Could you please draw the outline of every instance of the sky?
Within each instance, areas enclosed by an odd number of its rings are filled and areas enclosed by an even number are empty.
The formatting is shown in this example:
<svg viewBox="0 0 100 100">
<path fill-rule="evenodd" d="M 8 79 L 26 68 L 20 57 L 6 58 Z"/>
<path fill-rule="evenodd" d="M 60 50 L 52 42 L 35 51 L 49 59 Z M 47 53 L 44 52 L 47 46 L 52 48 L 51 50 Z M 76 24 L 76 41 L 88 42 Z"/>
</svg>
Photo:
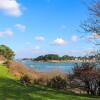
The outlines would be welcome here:
<svg viewBox="0 0 100 100">
<path fill-rule="evenodd" d="M 85 20 L 88 16 L 88 11 L 86 5 L 83 3 L 86 2 L 87 4 L 87 0 L 0 0 L 0 44 L 4 44 L 8 46 L 13 49 L 13 50 L 16 54 L 16 58 L 36 57 L 40 55 L 49 54 L 69 55 L 78 56 L 82 56 L 89 52 L 89 51 L 93 50 L 94 46 L 90 41 L 88 38 L 81 38 L 84 36 L 89 33 L 84 33 L 81 30 L 80 26 L 81 22 Z"/>
</svg>

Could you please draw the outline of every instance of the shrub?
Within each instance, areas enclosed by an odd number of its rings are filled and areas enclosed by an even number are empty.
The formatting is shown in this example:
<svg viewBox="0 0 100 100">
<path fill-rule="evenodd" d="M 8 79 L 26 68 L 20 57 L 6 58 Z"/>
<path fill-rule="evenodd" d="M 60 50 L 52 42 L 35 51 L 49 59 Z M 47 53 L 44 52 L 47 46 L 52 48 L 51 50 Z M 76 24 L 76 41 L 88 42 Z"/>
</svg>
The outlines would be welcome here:
<svg viewBox="0 0 100 100">
<path fill-rule="evenodd" d="M 9 70 L 14 75 L 19 78 L 25 76 L 26 74 L 28 74 L 28 76 L 30 76 L 33 77 L 33 79 L 38 77 L 39 74 L 38 72 L 32 69 L 25 66 L 24 64 L 20 63 L 19 62 L 13 61 L 12 60 L 8 61 L 5 63 Z M 29 75 L 30 74 L 30 75 Z"/>
<path fill-rule="evenodd" d="M 36 78 L 38 79 L 34 79 L 34 84 L 42 85 L 46 85 L 47 81 L 44 81 L 43 78 Z"/>
<path fill-rule="evenodd" d="M 96 95 L 100 95 L 100 69 L 96 67 L 96 65 L 92 63 L 83 63 L 79 65 L 77 64 L 76 64 L 73 70 L 73 73 L 74 79 L 79 80 L 80 80 L 79 83 L 82 83 L 80 84 L 84 86 L 82 87 L 86 90 L 87 94 Z"/>
<path fill-rule="evenodd" d="M 25 75 L 20 78 L 20 82 L 25 85 L 31 84 L 33 81 L 32 76 L 28 74 Z"/>
<path fill-rule="evenodd" d="M 57 76 L 53 78 L 47 82 L 47 86 L 52 87 L 50 88 L 61 89 L 65 89 L 67 87 L 67 83 L 66 79 L 65 79 L 60 76 Z"/>
</svg>

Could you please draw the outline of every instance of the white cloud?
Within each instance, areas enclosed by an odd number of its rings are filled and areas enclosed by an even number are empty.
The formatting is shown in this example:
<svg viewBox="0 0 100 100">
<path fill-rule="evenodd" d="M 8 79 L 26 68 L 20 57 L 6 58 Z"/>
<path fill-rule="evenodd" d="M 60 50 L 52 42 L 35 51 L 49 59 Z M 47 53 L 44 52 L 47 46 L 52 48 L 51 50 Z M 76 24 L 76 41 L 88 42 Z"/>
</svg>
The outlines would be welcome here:
<svg viewBox="0 0 100 100">
<path fill-rule="evenodd" d="M 0 10 L 2 11 L 6 14 L 12 16 L 20 16 L 22 14 L 20 4 L 16 1 L 18 0 L 0 0 Z"/>
<path fill-rule="evenodd" d="M 53 42 L 54 45 L 65 45 L 67 42 L 62 38 L 56 38 Z"/>
<path fill-rule="evenodd" d="M 16 24 L 15 27 L 22 32 L 25 32 L 26 28 L 26 26 L 21 24 Z"/>
<path fill-rule="evenodd" d="M 46 39 L 42 36 L 37 36 L 36 35 L 35 40 L 40 41 L 44 41 Z"/>
<path fill-rule="evenodd" d="M 5 31 L 1 32 L 0 33 L 1 38 L 3 36 L 12 36 L 13 35 L 13 31 L 10 29 L 6 29 Z"/>
<path fill-rule="evenodd" d="M 78 40 L 78 36 L 74 35 L 72 37 L 72 41 L 75 42 Z"/>
</svg>

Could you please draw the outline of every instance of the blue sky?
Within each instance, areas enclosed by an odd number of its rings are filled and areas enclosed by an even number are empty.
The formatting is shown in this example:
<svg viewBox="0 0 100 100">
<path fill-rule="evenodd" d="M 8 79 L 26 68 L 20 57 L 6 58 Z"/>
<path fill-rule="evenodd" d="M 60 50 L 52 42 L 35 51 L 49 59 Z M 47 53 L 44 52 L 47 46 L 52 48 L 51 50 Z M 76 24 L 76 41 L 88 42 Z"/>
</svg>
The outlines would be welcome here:
<svg viewBox="0 0 100 100">
<path fill-rule="evenodd" d="M 5 44 L 12 48 L 15 52 L 16 54 L 16 58 L 30 57 L 34 57 L 50 53 L 56 53 L 62 55 L 66 54 L 70 55 L 81 56 L 85 54 L 93 48 L 93 44 L 88 40 L 80 37 L 88 33 L 84 33 L 80 32 L 80 25 L 82 21 L 86 19 L 88 15 L 88 11 L 86 7 L 83 2 L 87 2 L 87 0 L 26 0 L 0 0 L 0 44 Z"/>
</svg>

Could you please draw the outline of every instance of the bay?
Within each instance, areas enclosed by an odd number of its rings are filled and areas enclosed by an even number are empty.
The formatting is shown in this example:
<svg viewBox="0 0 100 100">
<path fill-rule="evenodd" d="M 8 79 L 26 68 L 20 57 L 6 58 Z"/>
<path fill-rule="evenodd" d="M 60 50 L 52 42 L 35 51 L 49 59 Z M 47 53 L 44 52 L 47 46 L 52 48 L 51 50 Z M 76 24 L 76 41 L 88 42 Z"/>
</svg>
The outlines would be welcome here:
<svg viewBox="0 0 100 100">
<path fill-rule="evenodd" d="M 38 71 L 43 72 L 48 71 L 57 70 L 69 73 L 70 72 L 72 72 L 72 68 L 73 68 L 76 62 L 58 62 L 60 63 L 56 62 L 58 63 L 54 62 L 41 62 L 29 60 L 21 60 L 23 61 L 19 61 L 22 63 L 28 67 L 29 67 Z"/>
</svg>

